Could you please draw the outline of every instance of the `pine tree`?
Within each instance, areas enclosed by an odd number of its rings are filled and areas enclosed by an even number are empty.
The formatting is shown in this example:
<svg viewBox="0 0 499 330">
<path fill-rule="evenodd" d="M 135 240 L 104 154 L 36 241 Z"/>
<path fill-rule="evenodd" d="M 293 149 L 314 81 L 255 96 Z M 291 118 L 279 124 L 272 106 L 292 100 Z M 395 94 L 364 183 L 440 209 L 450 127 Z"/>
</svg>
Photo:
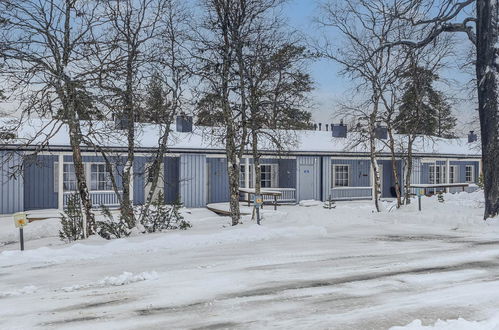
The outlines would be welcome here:
<svg viewBox="0 0 499 330">
<path fill-rule="evenodd" d="M 83 227 L 83 216 L 79 200 L 79 194 L 73 194 L 68 197 L 66 214 L 61 214 L 61 230 L 59 231 L 59 235 L 60 239 L 69 243 L 73 241 L 79 240 L 84 238 Z"/>
<path fill-rule="evenodd" d="M 403 76 L 408 79 L 404 87 L 405 91 L 403 94 L 398 116 L 395 118 L 394 125 L 398 133 L 405 134 L 417 134 L 444 137 L 453 137 L 453 130 L 456 124 L 457 119 L 452 115 L 452 111 L 443 93 L 434 89 L 433 83 L 439 79 L 438 75 L 427 69 L 413 65 Z"/>
<path fill-rule="evenodd" d="M 457 118 L 453 116 L 451 107 L 445 99 L 445 97 L 443 93 L 439 91 L 436 91 L 432 98 L 432 106 L 436 109 L 437 129 L 435 135 L 439 137 L 450 138 L 456 137 L 453 131 L 456 125 Z"/>
</svg>

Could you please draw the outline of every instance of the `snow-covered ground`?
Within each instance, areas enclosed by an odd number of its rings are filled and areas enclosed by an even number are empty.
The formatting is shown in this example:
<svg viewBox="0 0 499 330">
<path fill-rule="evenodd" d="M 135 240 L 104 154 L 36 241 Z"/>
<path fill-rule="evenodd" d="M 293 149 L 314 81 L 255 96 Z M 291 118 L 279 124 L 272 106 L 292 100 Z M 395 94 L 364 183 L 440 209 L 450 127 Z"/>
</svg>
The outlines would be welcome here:
<svg viewBox="0 0 499 330">
<path fill-rule="evenodd" d="M 190 210 L 185 216 L 194 225 L 191 230 L 142 235 L 111 241 L 95 238 L 71 244 L 58 241 L 58 220 L 46 220 L 32 223 L 26 227 L 26 251 L 18 252 L 17 233 L 10 218 L 0 219 L 0 329 L 60 328 L 83 329 L 206 329 L 230 328 L 259 329 L 263 328 L 336 329 L 499 329 L 499 220 L 481 221 L 483 210 L 481 193 L 445 195 L 445 203 L 439 203 L 436 197 L 423 199 L 423 212 L 417 212 L 417 203 L 396 211 L 389 202 L 383 203 L 384 212 L 372 213 L 372 202 L 342 202 L 332 211 L 309 201 L 303 206 L 282 206 L 277 211 L 265 210 L 261 227 L 246 218 L 241 226 L 230 227 L 228 218 L 217 216 L 205 209 Z"/>
</svg>

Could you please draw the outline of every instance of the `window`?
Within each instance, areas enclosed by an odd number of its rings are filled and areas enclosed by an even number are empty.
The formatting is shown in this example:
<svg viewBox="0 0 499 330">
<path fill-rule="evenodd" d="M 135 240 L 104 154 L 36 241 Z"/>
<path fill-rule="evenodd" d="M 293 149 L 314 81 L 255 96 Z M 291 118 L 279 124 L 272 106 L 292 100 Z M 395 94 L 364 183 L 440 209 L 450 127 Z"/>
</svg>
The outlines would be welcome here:
<svg viewBox="0 0 499 330">
<path fill-rule="evenodd" d="M 75 171 L 74 166 L 73 164 L 64 164 L 63 167 L 63 187 L 64 191 L 76 191 L 77 189 L 77 183 Z"/>
<path fill-rule="evenodd" d="M 333 165 L 333 178 L 332 183 L 333 181 L 333 187 L 345 187 L 349 186 L 349 166 L 347 165 Z"/>
<path fill-rule="evenodd" d="M 260 179 L 262 189 L 263 188 L 267 188 L 278 187 L 278 169 L 277 164 L 262 164 L 260 166 L 261 170 L 261 174 Z M 248 167 L 249 175 L 249 187 L 246 187 L 245 177 L 246 173 L 246 164 L 240 164 L 240 174 L 239 179 L 240 187 L 247 188 L 253 188 L 255 185 L 254 175 L 255 176 L 254 166 L 251 163 Z"/>
<path fill-rule="evenodd" d="M 241 164 L 240 167 L 240 175 L 239 180 L 241 189 L 242 188 L 248 188 L 253 187 L 253 167 L 250 163 L 250 165 L 248 165 L 249 175 L 249 187 L 246 187 L 246 178 L 245 180 L 246 172 L 246 164 Z"/>
<path fill-rule="evenodd" d="M 435 184 L 446 183 L 447 180 L 446 175 L 447 170 L 446 169 L 446 165 L 435 165 L 431 164 L 433 165 L 429 165 L 429 183 L 431 184 Z"/>
<path fill-rule="evenodd" d="M 99 190 L 106 191 L 113 190 L 111 180 L 105 164 L 91 164 L 91 190 Z"/>
<path fill-rule="evenodd" d="M 450 182 L 448 183 L 457 183 L 458 181 L 458 173 L 457 166 L 453 165 L 455 166 L 450 166 L 449 169 L 450 172 L 449 173 Z"/>
<path fill-rule="evenodd" d="M 269 188 L 273 187 L 273 177 L 274 179 L 273 169 L 272 165 L 260 165 L 261 171 L 261 187 L 264 188 Z"/>
<path fill-rule="evenodd" d="M 474 165 L 466 165 L 465 172 L 465 182 L 468 183 L 474 183 L 475 181 Z"/>
</svg>

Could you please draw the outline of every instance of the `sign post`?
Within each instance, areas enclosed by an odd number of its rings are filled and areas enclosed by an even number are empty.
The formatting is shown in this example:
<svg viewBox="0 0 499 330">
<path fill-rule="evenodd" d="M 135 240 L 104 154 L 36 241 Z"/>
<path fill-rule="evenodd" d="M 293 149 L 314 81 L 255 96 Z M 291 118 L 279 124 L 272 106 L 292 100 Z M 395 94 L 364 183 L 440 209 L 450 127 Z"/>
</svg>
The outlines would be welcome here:
<svg viewBox="0 0 499 330">
<path fill-rule="evenodd" d="M 260 225 L 260 209 L 263 204 L 263 199 L 262 195 L 255 195 L 254 203 L 256 210 L 257 220 L 257 224 Z"/>
<path fill-rule="evenodd" d="M 424 193 L 424 189 L 419 189 L 418 192 L 418 208 L 420 212 L 422 208 L 421 205 L 421 200 L 422 196 Z"/>
<path fill-rule="evenodd" d="M 23 227 L 27 225 L 28 223 L 27 216 L 26 218 L 26 213 L 22 212 L 18 212 L 13 215 L 14 223 L 16 228 L 19 228 L 20 242 L 20 248 L 22 252 L 24 249 L 24 242 Z"/>
</svg>

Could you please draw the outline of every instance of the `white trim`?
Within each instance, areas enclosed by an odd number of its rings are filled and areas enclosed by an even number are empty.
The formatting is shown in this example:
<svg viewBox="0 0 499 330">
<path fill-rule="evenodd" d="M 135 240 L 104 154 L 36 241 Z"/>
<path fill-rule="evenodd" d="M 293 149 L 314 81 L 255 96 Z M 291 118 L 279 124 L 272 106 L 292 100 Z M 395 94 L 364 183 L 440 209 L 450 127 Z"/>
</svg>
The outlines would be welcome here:
<svg viewBox="0 0 499 330">
<path fill-rule="evenodd" d="M 332 183 L 330 188 L 343 187 L 350 187 L 351 185 L 351 174 L 350 165 L 348 164 L 332 164 Z M 341 166 L 342 167 L 347 167 L 347 177 L 348 183 L 347 181 L 347 186 L 336 186 L 336 168 Z"/>
<path fill-rule="evenodd" d="M 64 169 L 64 155 L 60 154 L 58 157 L 58 163 L 57 161 L 58 167 L 58 208 L 59 210 L 63 210 L 64 206 L 64 175 L 63 177 Z"/>
<path fill-rule="evenodd" d="M 469 183 L 474 183 L 476 182 L 475 173 L 475 165 L 467 164 L 469 165 L 465 165 L 465 173 L 464 182 Z M 471 173 L 471 179 L 469 182 L 467 179 L 467 174 L 466 174 L 468 166 L 472 168 Z"/>
</svg>

